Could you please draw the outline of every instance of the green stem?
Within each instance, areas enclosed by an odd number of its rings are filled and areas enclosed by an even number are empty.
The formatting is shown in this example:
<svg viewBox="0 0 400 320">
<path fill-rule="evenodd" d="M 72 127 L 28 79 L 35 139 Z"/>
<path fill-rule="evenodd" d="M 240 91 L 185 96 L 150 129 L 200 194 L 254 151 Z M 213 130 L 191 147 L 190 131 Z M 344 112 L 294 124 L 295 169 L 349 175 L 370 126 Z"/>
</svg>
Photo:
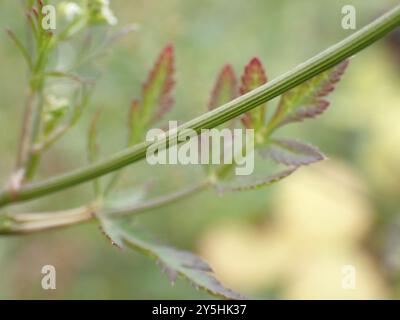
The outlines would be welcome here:
<svg viewBox="0 0 400 320">
<path fill-rule="evenodd" d="M 85 206 L 72 209 L 59 211 L 38 213 L 17 213 L 0 216 L 0 235 L 12 235 L 25 234 L 55 229 L 85 222 L 95 219 L 96 215 L 100 212 L 101 208 L 100 203 L 95 203 Z M 209 181 L 204 181 L 195 185 L 173 193 L 160 196 L 156 198 L 148 200 L 136 205 L 105 212 L 106 215 L 112 218 L 118 218 L 130 215 L 134 215 L 142 213 L 185 199 L 198 193 L 210 186 Z"/>
<path fill-rule="evenodd" d="M 222 106 L 196 118 L 180 126 L 176 132 L 179 137 L 189 129 L 193 129 L 198 132 L 202 129 L 213 128 L 250 110 L 270 100 L 295 87 L 348 58 L 375 42 L 400 25 L 400 4 L 396 7 L 355 33 L 288 72 L 264 85 Z M 122 151 L 104 160 L 66 174 L 48 179 L 44 181 L 25 185 L 17 193 L 6 190 L 0 193 L 0 207 L 15 202 L 19 202 L 44 196 L 88 181 L 119 169 L 145 158 L 147 149 L 152 143 L 144 142 Z M 176 133 L 168 133 L 166 137 L 156 144 L 163 145 L 172 138 L 176 138 Z"/>
<path fill-rule="evenodd" d="M 164 195 L 157 198 L 146 201 L 132 206 L 114 210 L 104 213 L 111 217 L 118 217 L 142 213 L 147 211 L 151 209 L 155 209 L 164 206 L 168 204 L 174 203 L 182 199 L 184 199 L 196 194 L 199 192 L 204 190 L 211 185 L 208 181 L 204 181 L 195 185 L 173 193 Z"/>
<path fill-rule="evenodd" d="M 21 169 L 22 166 L 27 156 L 27 152 L 29 151 L 30 136 L 29 138 L 33 110 L 35 101 L 36 91 L 31 89 L 28 96 L 25 108 L 24 113 L 21 132 L 19 142 L 16 164 L 16 170 Z"/>
<path fill-rule="evenodd" d="M 95 215 L 97 208 L 93 205 L 86 206 L 67 210 L 53 212 L 39 213 L 22 213 L 7 215 L 0 217 L 0 235 L 18 235 L 44 231 L 68 226 L 91 220 Z"/>
<path fill-rule="evenodd" d="M 40 156 L 41 156 L 40 152 L 32 152 L 32 147 L 37 141 L 40 134 L 41 121 L 42 117 L 43 99 L 43 85 L 41 85 L 36 89 L 38 100 L 32 115 L 34 116 L 33 122 L 30 134 L 30 140 L 28 145 L 27 156 L 26 160 L 24 164 L 25 172 L 25 181 L 30 181 L 33 177 L 40 160 Z"/>
</svg>

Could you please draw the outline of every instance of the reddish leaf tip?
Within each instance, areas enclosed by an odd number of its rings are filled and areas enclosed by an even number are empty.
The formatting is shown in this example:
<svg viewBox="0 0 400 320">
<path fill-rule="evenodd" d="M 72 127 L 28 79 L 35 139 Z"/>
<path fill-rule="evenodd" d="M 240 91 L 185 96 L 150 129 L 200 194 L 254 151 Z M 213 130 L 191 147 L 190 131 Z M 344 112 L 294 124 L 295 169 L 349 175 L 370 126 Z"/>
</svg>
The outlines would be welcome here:
<svg viewBox="0 0 400 320">
<path fill-rule="evenodd" d="M 267 82 L 267 77 L 263 66 L 261 60 L 257 57 L 253 57 L 250 61 L 245 67 L 244 72 L 241 79 L 241 85 L 239 89 L 241 95 L 245 94 L 259 87 Z M 248 128 L 251 128 L 257 120 L 254 119 L 258 117 L 258 121 L 262 121 L 264 110 L 260 108 L 261 114 L 255 115 L 254 112 L 249 112 L 242 116 L 241 120 L 244 126 Z"/>
<path fill-rule="evenodd" d="M 167 43 L 167 44 L 164 49 L 164 52 L 169 54 L 173 54 L 174 50 L 174 45 L 171 43 Z"/>
<path fill-rule="evenodd" d="M 234 70 L 232 64 L 225 64 L 220 73 L 220 77 L 225 76 L 233 78 L 235 78 Z"/>
<path fill-rule="evenodd" d="M 267 82 L 267 77 L 263 66 L 261 60 L 257 57 L 253 57 L 250 61 L 245 67 L 244 73 L 242 77 L 242 85 L 240 88 L 240 94 L 244 94 L 258 87 Z"/>
<path fill-rule="evenodd" d="M 149 121 L 154 122 L 159 120 L 170 110 L 173 105 L 174 101 L 171 95 L 175 84 L 174 78 L 174 46 L 171 44 L 167 44 L 159 55 L 154 66 L 151 71 L 147 79 L 142 86 L 142 94 L 141 105 L 145 108 L 153 108 L 153 118 Z"/>
<path fill-rule="evenodd" d="M 36 17 L 37 18 L 39 18 L 39 13 L 36 7 L 32 7 L 32 9 L 31 10 Z"/>
<path fill-rule="evenodd" d="M 262 63 L 260 59 L 257 57 L 253 57 L 250 61 L 248 65 L 251 66 L 253 66 L 262 67 Z"/>
<path fill-rule="evenodd" d="M 233 99 L 237 97 L 237 81 L 234 69 L 231 64 L 226 64 L 220 71 L 217 77 L 211 96 L 208 107 L 210 110 L 228 102 Z"/>
</svg>

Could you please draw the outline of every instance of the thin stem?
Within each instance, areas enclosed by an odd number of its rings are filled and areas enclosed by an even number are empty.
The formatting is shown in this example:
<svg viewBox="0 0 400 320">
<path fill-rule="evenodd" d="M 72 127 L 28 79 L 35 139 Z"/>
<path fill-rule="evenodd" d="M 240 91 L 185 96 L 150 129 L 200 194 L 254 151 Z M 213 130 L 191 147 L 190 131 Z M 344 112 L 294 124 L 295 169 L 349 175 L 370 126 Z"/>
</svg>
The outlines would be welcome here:
<svg viewBox="0 0 400 320">
<path fill-rule="evenodd" d="M 188 129 L 198 132 L 202 129 L 213 128 L 246 112 L 270 100 L 295 87 L 348 58 L 375 42 L 392 30 L 400 25 L 400 4 L 362 29 L 288 72 L 272 81 L 222 106 L 196 118 L 178 127 L 177 132 L 171 132 L 155 144 L 161 147 L 171 140 L 181 137 L 188 133 Z M 151 143 L 145 142 L 126 149 L 104 160 L 60 176 L 54 177 L 44 181 L 27 185 L 21 188 L 17 194 L 6 190 L 0 193 L 0 207 L 15 202 L 19 202 L 44 196 L 91 180 L 122 168 L 146 157 L 146 152 Z"/>
<path fill-rule="evenodd" d="M 63 136 L 66 132 L 72 128 L 72 126 L 70 125 L 63 125 L 58 127 L 47 137 L 44 140 L 37 143 L 32 146 L 31 151 L 33 153 L 42 153 L 48 149 Z"/>
<path fill-rule="evenodd" d="M 14 235 L 31 233 L 59 228 L 90 221 L 95 218 L 101 209 L 99 204 L 94 203 L 90 205 L 67 210 L 41 213 L 17 213 L 0 216 L 0 235 Z M 140 204 L 115 210 L 110 210 L 104 214 L 110 217 L 117 218 L 142 213 L 185 199 L 206 189 L 211 184 L 207 181 L 203 181 L 191 187 L 183 189 L 177 192 L 165 195 L 145 201 Z"/>
<path fill-rule="evenodd" d="M 40 159 L 41 154 L 38 152 L 33 153 L 31 149 L 33 145 L 37 142 L 40 133 L 41 121 L 42 117 L 43 99 L 43 89 L 42 84 L 37 90 L 37 98 L 38 96 L 36 107 L 33 111 L 32 116 L 34 117 L 30 135 L 29 136 L 30 140 L 28 144 L 27 156 L 26 160 L 24 164 L 25 172 L 25 181 L 30 181 L 33 177 Z"/>
<path fill-rule="evenodd" d="M 19 170 L 26 158 L 29 147 L 29 143 L 30 139 L 29 136 L 32 114 L 36 93 L 34 90 L 30 90 L 27 100 L 24 112 L 22 127 L 20 137 L 16 163 L 16 169 Z"/>
<path fill-rule="evenodd" d="M 185 199 L 202 191 L 209 187 L 210 183 L 207 181 L 203 181 L 191 187 L 183 189 L 173 193 L 165 195 L 128 207 L 120 209 L 112 210 L 105 213 L 107 215 L 111 217 L 118 217 L 142 213 L 152 209 L 158 208 L 168 204 L 171 204 L 183 199 Z"/>
<path fill-rule="evenodd" d="M 17 235 L 26 234 L 48 230 L 64 227 L 91 220 L 95 215 L 96 208 L 93 206 L 86 206 L 68 210 L 54 212 L 40 213 L 22 213 L 3 216 L 0 222 L 0 235 Z"/>
</svg>

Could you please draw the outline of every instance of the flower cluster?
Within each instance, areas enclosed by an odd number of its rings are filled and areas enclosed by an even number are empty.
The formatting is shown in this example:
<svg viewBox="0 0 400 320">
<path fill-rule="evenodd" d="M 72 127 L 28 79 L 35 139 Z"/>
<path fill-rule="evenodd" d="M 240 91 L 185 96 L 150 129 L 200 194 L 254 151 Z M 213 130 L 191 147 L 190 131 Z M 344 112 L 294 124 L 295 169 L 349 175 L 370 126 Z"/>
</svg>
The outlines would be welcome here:
<svg viewBox="0 0 400 320">
<path fill-rule="evenodd" d="M 60 3 L 58 8 L 63 18 L 64 17 L 66 21 L 71 22 L 80 22 L 84 21 L 87 25 L 100 24 L 107 24 L 112 26 L 117 24 L 118 21 L 110 7 L 110 0 L 82 0 L 79 4 L 75 2 L 71 1 L 64 1 Z"/>
</svg>

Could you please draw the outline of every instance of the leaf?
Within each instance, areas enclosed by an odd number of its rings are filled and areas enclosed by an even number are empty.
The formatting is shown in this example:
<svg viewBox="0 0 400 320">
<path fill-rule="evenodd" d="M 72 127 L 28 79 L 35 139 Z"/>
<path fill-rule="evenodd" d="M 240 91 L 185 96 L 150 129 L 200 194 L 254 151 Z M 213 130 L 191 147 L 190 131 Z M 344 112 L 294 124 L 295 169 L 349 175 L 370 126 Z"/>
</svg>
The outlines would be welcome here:
<svg viewBox="0 0 400 320">
<path fill-rule="evenodd" d="M 241 78 L 240 94 L 242 95 L 247 93 L 259 87 L 267 82 L 267 78 L 264 69 L 260 60 L 256 56 L 247 64 L 245 68 L 244 73 Z M 262 127 L 264 123 L 266 108 L 266 104 L 262 105 L 253 110 L 249 111 L 242 116 L 241 120 L 243 124 L 246 128 L 251 128 L 258 129 Z"/>
<path fill-rule="evenodd" d="M 167 275 L 172 284 L 179 274 L 197 288 L 202 289 L 215 296 L 228 299 L 245 299 L 245 297 L 231 290 L 226 288 L 215 278 L 209 265 L 199 257 L 187 251 L 178 250 L 174 248 L 165 245 L 159 244 L 144 237 L 138 230 L 134 230 L 131 226 L 120 226 L 119 232 L 125 243 L 129 246 L 157 260 L 162 269 Z"/>
<path fill-rule="evenodd" d="M 171 95 L 171 93 L 175 83 L 173 78 L 174 70 L 174 50 L 172 45 L 167 45 L 162 52 L 142 89 L 142 105 L 144 109 L 157 108 L 155 118 L 153 118 L 154 121 L 159 120 L 165 113 L 169 111 L 172 106 L 174 101 Z"/>
<path fill-rule="evenodd" d="M 220 182 L 216 186 L 218 193 L 231 192 L 242 191 L 254 189 L 258 189 L 263 187 L 271 185 L 287 177 L 297 170 L 298 167 L 295 167 L 279 172 L 278 173 L 259 178 L 254 175 L 246 177 L 235 178 L 229 181 Z"/>
<path fill-rule="evenodd" d="M 173 78 L 174 74 L 174 50 L 172 45 L 167 45 L 160 54 L 154 66 L 150 72 L 147 79 L 142 86 L 141 99 L 133 101 L 132 106 L 137 112 L 130 112 L 130 127 L 131 131 L 134 126 L 138 126 L 140 130 L 134 130 L 134 133 L 131 132 L 130 142 L 131 141 L 137 138 L 131 136 L 135 133 L 136 134 L 150 125 L 150 124 L 159 120 L 170 110 L 173 105 L 174 101 L 171 95 L 175 83 Z"/>
<path fill-rule="evenodd" d="M 101 231 L 111 243 L 113 245 L 119 248 L 119 249 L 123 249 L 124 247 L 124 243 L 122 238 L 120 235 L 118 227 L 115 225 L 113 221 L 105 217 L 101 216 L 99 218 L 100 223 L 99 227 Z"/>
<path fill-rule="evenodd" d="M 345 60 L 337 66 L 322 73 L 307 81 L 282 95 L 278 107 L 269 124 L 269 130 L 271 131 L 283 125 L 293 122 L 299 122 L 307 118 L 313 118 L 324 112 L 330 104 L 324 97 L 325 97 L 334 90 L 336 85 L 340 80 L 346 69 L 349 63 L 349 60 Z"/>
<path fill-rule="evenodd" d="M 208 109 L 211 110 L 224 104 L 232 100 L 237 97 L 237 81 L 235 73 L 232 65 L 228 64 L 223 67 L 218 76 L 213 89 L 209 102 Z"/>
<path fill-rule="evenodd" d="M 31 70 L 33 68 L 33 64 L 32 59 L 28 51 L 16 35 L 11 29 L 7 28 L 5 30 L 8 35 L 12 41 L 13 41 L 17 48 L 20 52 Z"/>
<path fill-rule="evenodd" d="M 289 166 L 295 166 L 308 165 L 320 161 L 327 159 L 318 149 L 317 147 L 302 142 L 291 140 L 270 140 L 270 145 L 264 150 L 260 150 L 262 155 L 271 157 L 275 162 Z"/>
<path fill-rule="evenodd" d="M 130 146 L 134 144 L 139 140 L 140 140 L 142 132 L 145 129 L 141 126 L 140 119 L 140 102 L 137 100 L 132 100 L 131 105 L 129 111 L 128 123 L 129 131 L 128 145 Z"/>
<path fill-rule="evenodd" d="M 208 110 L 211 110 L 221 106 L 230 101 L 234 99 L 238 96 L 238 87 L 236 75 L 232 65 L 227 63 L 220 71 L 218 75 L 213 88 L 211 94 L 208 106 Z M 200 133 L 197 138 L 198 139 L 199 153 L 199 157 L 201 157 L 202 151 L 204 152 L 203 136 L 207 136 Z M 214 172 L 215 166 L 208 164 L 203 165 L 209 176 Z M 234 123 L 235 122 L 231 121 L 226 124 L 229 127 L 233 128 Z M 213 148 L 209 147 L 208 153 L 211 158 L 212 155 L 212 149 Z"/>
</svg>

